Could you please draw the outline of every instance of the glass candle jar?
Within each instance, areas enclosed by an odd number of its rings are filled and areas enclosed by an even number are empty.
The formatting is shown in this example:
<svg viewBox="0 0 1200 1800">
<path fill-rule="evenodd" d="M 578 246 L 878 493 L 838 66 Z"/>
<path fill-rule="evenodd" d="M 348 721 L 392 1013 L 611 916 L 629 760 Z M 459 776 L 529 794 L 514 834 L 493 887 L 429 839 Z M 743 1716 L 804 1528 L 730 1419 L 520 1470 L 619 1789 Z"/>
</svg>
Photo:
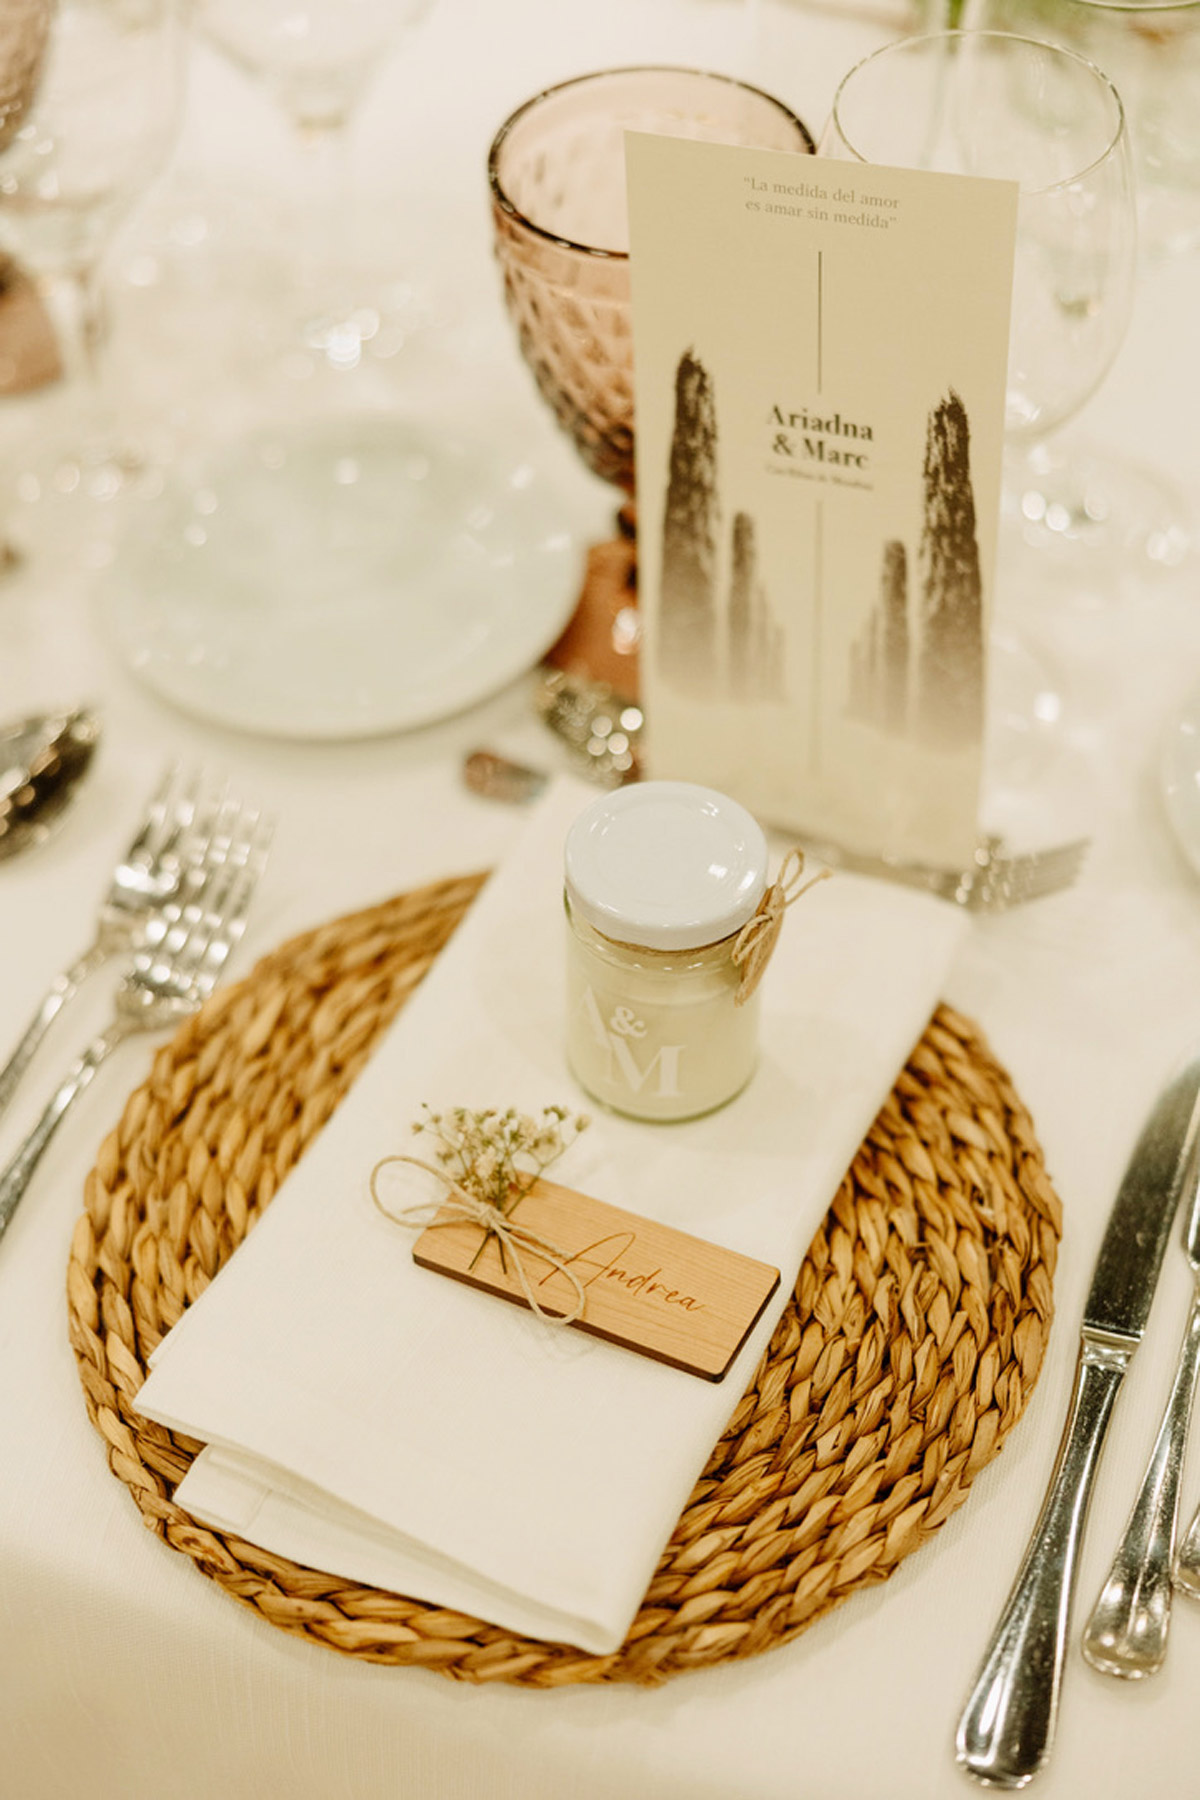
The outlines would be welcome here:
<svg viewBox="0 0 1200 1800">
<path fill-rule="evenodd" d="M 613 1111 L 662 1122 L 696 1117 L 723 1105 L 746 1086 L 757 1058 L 759 993 L 735 1003 L 742 973 L 732 957 L 738 934 L 755 913 L 767 886 L 768 851 L 763 831 L 743 806 L 712 790 L 683 782 L 637 783 L 604 796 L 585 809 L 568 833 L 565 855 L 565 905 L 568 922 L 567 1057 L 573 1074 L 590 1096 Z"/>
</svg>

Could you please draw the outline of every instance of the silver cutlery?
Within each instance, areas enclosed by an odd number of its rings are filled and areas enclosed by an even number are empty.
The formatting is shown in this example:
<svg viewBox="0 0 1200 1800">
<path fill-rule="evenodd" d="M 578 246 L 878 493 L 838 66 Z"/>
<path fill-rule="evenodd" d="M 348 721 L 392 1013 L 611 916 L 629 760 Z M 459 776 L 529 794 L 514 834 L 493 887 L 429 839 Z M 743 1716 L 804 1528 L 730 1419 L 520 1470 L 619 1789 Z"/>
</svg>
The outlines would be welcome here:
<svg viewBox="0 0 1200 1800">
<path fill-rule="evenodd" d="M 1191 1598 L 1200 1599 L 1200 1509 L 1196 1510 L 1177 1550 L 1172 1571 L 1174 1586 Z M 1200 1190 L 1194 1203 L 1200 1208 Z M 1197 1175 L 1197 1188 L 1200 1189 L 1200 1171 Z M 1200 1275 L 1196 1278 L 1200 1285 Z M 1192 1320 L 1196 1316 L 1193 1309 Z"/>
<path fill-rule="evenodd" d="M 1082 1322 L 1080 1350 L 1068 1416 L 1047 1492 L 1022 1563 L 973 1684 L 956 1731 L 958 1765 L 984 1784 L 1010 1789 L 1024 1786 L 1047 1762 L 1053 1743 L 1078 1556 L 1098 1461 L 1121 1382 L 1144 1332 L 1163 1256 L 1200 1132 L 1200 1058 L 1198 1054 L 1162 1093 L 1143 1128 L 1120 1185 L 1100 1247 Z"/>
<path fill-rule="evenodd" d="M 480 797 L 510 804 L 523 804 L 539 797 L 549 784 L 550 777 L 545 771 L 522 763 L 490 749 L 476 749 L 468 754 L 463 763 L 463 775 L 467 786 Z"/>
<path fill-rule="evenodd" d="M 113 1018 L 73 1063 L 40 1118 L 0 1178 L 0 1238 L 5 1232 L 41 1157 L 64 1116 L 111 1052 L 131 1034 L 165 1027 L 198 1010 L 212 992 L 231 951 L 243 933 L 247 910 L 266 859 L 272 830 L 267 823 L 233 799 L 219 806 L 208 859 L 179 893 L 157 910 L 135 950 L 117 991 Z"/>
<path fill-rule="evenodd" d="M 84 982 L 112 956 L 131 947 L 157 907 L 177 893 L 186 869 L 200 869 L 209 851 L 222 807 L 221 789 L 196 774 L 186 776 L 171 765 L 147 803 L 130 844 L 114 870 L 98 910 L 92 942 L 53 981 L 0 1074 L 0 1115 L 4 1112 L 50 1025 Z"/>
<path fill-rule="evenodd" d="M 1073 885 L 1081 872 L 1091 839 L 1080 838 L 1041 850 L 1009 854 L 997 837 L 983 837 L 978 844 L 969 866 L 957 872 L 887 856 L 863 856 L 835 847 L 812 843 L 812 853 L 832 866 L 896 881 L 931 893 L 977 913 L 999 913 L 1064 890 Z"/>
<path fill-rule="evenodd" d="M 977 913 L 1000 913 L 1068 888 L 1078 879 L 1091 841 L 1084 837 L 1038 851 L 1008 854 L 997 837 L 981 838 L 970 865 L 964 870 L 949 870 L 886 856 L 863 856 L 831 844 L 805 839 L 805 850 L 828 865 L 913 886 Z M 492 750 L 477 749 L 464 760 L 463 773 L 467 786 L 484 798 L 518 804 L 533 800 L 544 790 L 550 777 L 543 771 L 518 762 Z M 586 760 L 585 773 L 609 786 L 637 777 L 636 742 L 632 769 L 614 771 L 608 749 L 621 718 L 600 715 L 601 734 L 586 739 L 581 734 L 574 750 Z"/>
<path fill-rule="evenodd" d="M 1200 1599 L 1200 1509 L 1197 1509 L 1179 1546 L 1173 1568 L 1174 1585 L 1182 1592 L 1195 1599 Z"/>
<path fill-rule="evenodd" d="M 0 859 L 6 859 L 42 842 L 62 819 L 91 763 L 100 735 L 99 717 L 89 708 L 78 708 L 65 712 L 22 719 L 0 729 Z"/>
<path fill-rule="evenodd" d="M 1183 1241 L 1194 1282 L 1193 1299 L 1170 1393 L 1144 1479 L 1106 1581 L 1083 1633 L 1084 1658 L 1100 1672 L 1126 1678 L 1139 1678 L 1156 1672 L 1165 1658 L 1170 1622 L 1179 1494 L 1200 1359 L 1200 1148 L 1197 1144 L 1184 1184 L 1189 1203 Z"/>
<path fill-rule="evenodd" d="M 641 707 L 634 701 L 617 693 L 608 683 L 569 673 L 556 667 L 542 667 L 535 691 L 535 710 L 546 725 L 565 744 L 579 773 L 606 786 L 615 786 L 638 778 L 644 718 Z"/>
</svg>

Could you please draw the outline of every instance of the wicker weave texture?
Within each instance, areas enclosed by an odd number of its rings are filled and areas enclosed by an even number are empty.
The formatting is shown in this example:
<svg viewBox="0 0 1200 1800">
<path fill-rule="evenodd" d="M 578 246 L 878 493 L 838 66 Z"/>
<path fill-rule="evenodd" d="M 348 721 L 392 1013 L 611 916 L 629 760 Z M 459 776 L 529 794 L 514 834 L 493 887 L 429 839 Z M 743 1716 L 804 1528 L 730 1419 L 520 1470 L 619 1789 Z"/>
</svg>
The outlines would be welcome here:
<svg viewBox="0 0 1200 1800">
<path fill-rule="evenodd" d="M 198 1525 L 174 1503 L 173 1492 L 199 1446 L 139 1417 L 132 1408 L 153 1348 L 233 1252 L 350 1085 L 373 1045 L 451 934 L 485 878 L 472 876 L 428 886 L 291 940 L 215 998 L 160 1051 L 89 1172 L 68 1266 L 69 1326 L 89 1413 L 106 1442 L 110 1464 L 155 1533 L 271 1624 L 369 1661 L 434 1668 L 459 1679 L 545 1686 L 612 1680 L 654 1683 L 695 1667 L 758 1653 L 793 1638 L 858 1589 L 883 1580 L 948 1518 L 1021 1415 L 1037 1377 L 1049 1332 L 1060 1214 L 1026 1110 L 971 1022 L 940 1006 L 897 1081 L 817 1233 L 768 1350 L 684 1511 L 624 1646 L 604 1658 L 525 1639 L 467 1616 L 314 1572 Z"/>
</svg>

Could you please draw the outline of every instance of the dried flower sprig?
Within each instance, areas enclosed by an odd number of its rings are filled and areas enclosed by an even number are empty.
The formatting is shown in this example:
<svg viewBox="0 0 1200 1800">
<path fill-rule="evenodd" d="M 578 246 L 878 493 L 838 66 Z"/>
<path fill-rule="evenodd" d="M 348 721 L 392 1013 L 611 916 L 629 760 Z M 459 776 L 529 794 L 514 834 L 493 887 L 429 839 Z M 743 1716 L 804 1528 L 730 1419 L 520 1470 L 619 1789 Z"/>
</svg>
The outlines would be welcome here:
<svg viewBox="0 0 1200 1800">
<path fill-rule="evenodd" d="M 506 1215 L 590 1122 L 585 1114 L 574 1115 L 557 1104 L 543 1109 L 540 1120 L 511 1108 L 501 1113 L 492 1108 L 476 1112 L 460 1106 L 445 1112 L 434 1112 L 425 1104 L 423 1119 L 413 1124 L 414 1134 L 428 1133 L 436 1140 L 435 1160 L 462 1189 Z"/>
<path fill-rule="evenodd" d="M 540 1121 L 515 1109 L 474 1111 L 461 1107 L 437 1113 L 424 1104 L 424 1117 L 412 1125 L 413 1134 L 428 1133 L 435 1141 L 435 1163 L 400 1153 L 383 1157 L 371 1169 L 369 1186 L 372 1201 L 386 1219 L 415 1230 L 466 1221 L 481 1228 L 480 1244 L 468 1267 L 473 1269 L 487 1244 L 495 1239 L 503 1271 L 508 1272 L 506 1248 L 513 1253 L 516 1279 L 530 1308 L 541 1318 L 566 1326 L 583 1317 L 586 1306 L 585 1288 L 567 1253 L 522 1222 L 508 1218 L 518 1202 L 590 1122 L 586 1114 L 573 1115 L 557 1104 L 543 1109 Z M 445 1198 L 394 1211 L 382 1198 L 376 1182 L 390 1164 L 413 1165 L 436 1177 L 447 1189 Z M 575 1295 L 575 1305 L 567 1312 L 544 1307 L 525 1268 L 523 1252 L 535 1254 L 563 1277 Z"/>
</svg>

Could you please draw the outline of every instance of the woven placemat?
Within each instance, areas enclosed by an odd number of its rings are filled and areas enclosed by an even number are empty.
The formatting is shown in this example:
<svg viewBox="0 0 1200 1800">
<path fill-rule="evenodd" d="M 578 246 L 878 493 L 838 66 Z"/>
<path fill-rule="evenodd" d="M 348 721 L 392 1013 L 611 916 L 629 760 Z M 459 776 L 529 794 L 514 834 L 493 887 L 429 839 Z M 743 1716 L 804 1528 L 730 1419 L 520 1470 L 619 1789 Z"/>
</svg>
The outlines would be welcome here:
<svg viewBox="0 0 1200 1800">
<path fill-rule="evenodd" d="M 659 1681 L 684 1670 L 762 1651 L 791 1639 L 857 1589 L 882 1580 L 946 1520 L 1023 1412 L 1041 1363 L 1051 1317 L 1060 1215 L 1026 1111 L 973 1025 L 943 1006 L 936 1011 L 819 1228 L 769 1349 L 687 1505 L 625 1644 L 608 1657 L 529 1640 L 462 1615 L 308 1570 L 196 1523 L 173 1502 L 173 1490 L 200 1446 L 139 1417 L 132 1408 L 154 1347 L 236 1248 L 355 1077 L 375 1042 L 451 934 L 484 879 L 474 876 L 425 887 L 292 940 L 215 997 L 158 1054 L 90 1171 L 67 1274 L 70 1330 L 90 1414 L 149 1528 L 271 1624 L 367 1660 L 435 1668 L 458 1678 L 548 1686 L 600 1680 Z"/>
</svg>

